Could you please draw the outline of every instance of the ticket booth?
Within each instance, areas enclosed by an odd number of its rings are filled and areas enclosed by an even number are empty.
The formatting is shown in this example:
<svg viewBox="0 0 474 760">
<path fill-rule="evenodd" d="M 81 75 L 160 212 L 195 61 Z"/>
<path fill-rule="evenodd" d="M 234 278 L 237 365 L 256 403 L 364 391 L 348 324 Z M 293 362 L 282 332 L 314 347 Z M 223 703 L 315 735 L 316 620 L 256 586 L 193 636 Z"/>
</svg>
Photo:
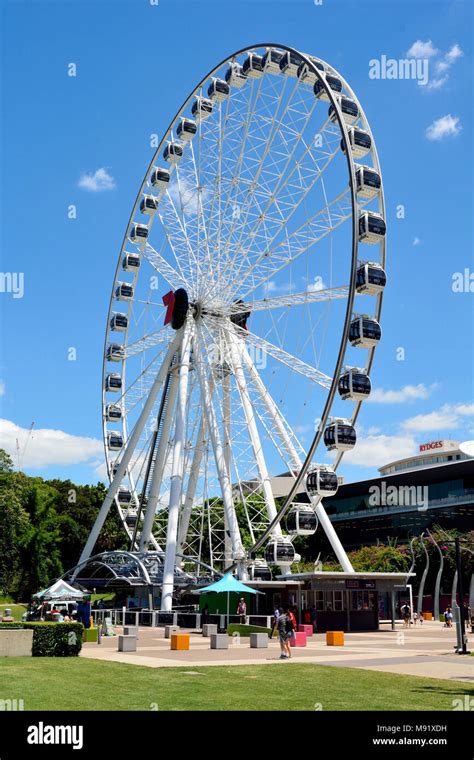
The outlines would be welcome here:
<svg viewBox="0 0 474 760">
<path fill-rule="evenodd" d="M 291 575 L 293 581 L 303 581 L 301 588 L 301 597 L 305 599 L 305 603 L 315 614 L 317 632 L 324 632 L 328 630 L 340 630 L 348 632 L 379 630 L 379 612 L 380 600 L 388 598 L 392 601 L 387 619 L 395 620 L 395 592 L 410 581 L 407 573 L 360 573 L 326 572 L 318 572 Z"/>
</svg>

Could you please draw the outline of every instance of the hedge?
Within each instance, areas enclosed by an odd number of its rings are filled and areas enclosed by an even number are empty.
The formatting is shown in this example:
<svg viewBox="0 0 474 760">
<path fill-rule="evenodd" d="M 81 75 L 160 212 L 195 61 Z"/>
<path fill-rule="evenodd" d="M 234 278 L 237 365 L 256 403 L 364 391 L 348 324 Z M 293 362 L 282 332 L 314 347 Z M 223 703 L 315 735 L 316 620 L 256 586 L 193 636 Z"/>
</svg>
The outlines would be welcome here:
<svg viewBox="0 0 474 760">
<path fill-rule="evenodd" d="M 0 623 L 0 629 L 4 628 L 15 629 L 33 629 L 33 647 L 32 652 L 33 656 L 42 657 L 54 657 L 77 656 L 82 648 L 82 637 L 84 628 L 82 623 L 72 622 L 61 623 L 57 622 L 26 622 L 22 623 Z"/>
<path fill-rule="evenodd" d="M 230 624 L 227 629 L 228 636 L 232 636 L 234 633 L 238 633 L 241 636 L 245 637 L 249 637 L 251 633 L 264 633 L 271 634 L 271 629 L 266 627 L 254 626 L 250 625 L 238 624 Z"/>
</svg>

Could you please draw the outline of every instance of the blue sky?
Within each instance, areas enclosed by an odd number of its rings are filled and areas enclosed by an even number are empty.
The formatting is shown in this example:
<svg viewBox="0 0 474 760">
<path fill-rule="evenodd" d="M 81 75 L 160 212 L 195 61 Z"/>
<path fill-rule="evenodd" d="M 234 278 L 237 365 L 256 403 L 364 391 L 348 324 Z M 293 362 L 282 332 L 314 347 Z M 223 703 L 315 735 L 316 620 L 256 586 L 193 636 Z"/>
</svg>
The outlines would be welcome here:
<svg viewBox="0 0 474 760">
<path fill-rule="evenodd" d="M 376 392 L 361 414 L 361 444 L 342 469 L 347 478 L 361 479 L 373 473 L 373 465 L 413 451 L 418 443 L 443 437 L 474 439 L 473 370 L 473 292 L 453 292 L 453 274 L 474 269 L 472 257 L 472 10 L 468 2 L 376 2 L 328 0 L 317 6 L 312 0 L 233 2 L 188 2 L 161 0 L 154 6 L 147 0 L 23 2 L 2 1 L 3 52 L 2 149 L 2 273 L 24 273 L 24 297 L 15 299 L 12 292 L 0 292 L 2 325 L 0 367 L 0 444 L 13 452 L 18 437 L 27 473 L 71 478 L 81 482 L 97 482 L 102 460 L 101 427 L 101 367 L 105 324 L 116 261 L 130 209 L 151 156 L 150 133 L 163 134 L 173 114 L 206 71 L 237 49 L 260 42 L 283 42 L 327 60 L 347 78 L 363 104 L 375 136 L 383 170 L 389 230 L 388 257 L 389 284 L 384 301 L 383 340 L 377 352 L 372 381 Z M 415 80 L 378 80 L 369 78 L 370 59 L 404 58 L 408 50 L 429 60 L 430 84 L 421 87 Z M 107 187 L 98 192 L 80 185 L 80 178 L 98 172 Z M 34 419 L 34 432 L 24 452 L 25 431 Z M 68 205 L 77 205 L 77 219 L 68 219 Z M 66 75 L 70 62 L 77 64 L 77 77 Z M 76 348 L 77 361 L 68 361 L 68 348 Z M 396 361 L 398 347 L 405 349 L 405 361 Z M 403 204 L 405 218 L 397 219 L 398 205 Z"/>
</svg>

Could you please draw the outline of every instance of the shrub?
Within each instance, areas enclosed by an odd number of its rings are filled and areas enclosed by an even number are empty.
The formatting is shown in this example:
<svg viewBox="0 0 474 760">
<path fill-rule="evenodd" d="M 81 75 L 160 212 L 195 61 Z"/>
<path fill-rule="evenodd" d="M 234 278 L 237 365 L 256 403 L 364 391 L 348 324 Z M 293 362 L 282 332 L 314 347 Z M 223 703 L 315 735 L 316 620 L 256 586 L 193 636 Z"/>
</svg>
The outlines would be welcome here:
<svg viewBox="0 0 474 760">
<path fill-rule="evenodd" d="M 51 657 L 72 656 L 77 656 L 82 648 L 82 637 L 84 628 L 82 623 L 26 622 L 22 623 L 0 623 L 0 629 L 4 628 L 11 629 L 33 629 L 33 647 L 32 652 L 33 656 L 47 656 Z"/>
<path fill-rule="evenodd" d="M 24 623 L 24 627 L 33 629 L 33 656 L 51 656 L 55 657 L 66 656 L 77 656 L 82 648 L 82 639 L 83 627 L 82 623 L 30 622 L 32 623 Z"/>
<path fill-rule="evenodd" d="M 271 634 L 271 628 L 250 625 L 238 624 L 230 624 L 227 629 L 228 636 L 232 636 L 235 632 L 236 633 L 243 637 L 249 637 L 251 633 L 264 633 Z"/>
</svg>

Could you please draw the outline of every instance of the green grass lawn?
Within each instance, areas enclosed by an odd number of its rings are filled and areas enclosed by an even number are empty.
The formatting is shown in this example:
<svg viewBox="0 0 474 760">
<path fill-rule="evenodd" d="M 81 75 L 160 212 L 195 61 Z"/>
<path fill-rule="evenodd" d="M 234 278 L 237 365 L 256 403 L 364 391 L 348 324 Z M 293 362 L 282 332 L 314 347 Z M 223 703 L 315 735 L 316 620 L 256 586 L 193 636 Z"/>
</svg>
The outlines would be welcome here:
<svg viewBox="0 0 474 760">
<path fill-rule="evenodd" d="M 452 699 L 473 693 L 474 689 L 465 684 L 434 679 L 308 664 L 295 664 L 185 668 L 156 668 L 75 658 L 5 658 L 0 661 L 0 680 L 2 684 L 2 699 L 23 699 L 25 710 L 224 710 L 377 710 L 452 710 Z"/>
<path fill-rule="evenodd" d="M 22 604 L 9 603 L 3 604 L 3 602 L 0 606 L 0 619 L 4 614 L 4 613 L 7 608 L 12 610 L 12 615 L 15 620 L 21 620 L 22 615 L 27 611 L 27 606 Z"/>
</svg>

